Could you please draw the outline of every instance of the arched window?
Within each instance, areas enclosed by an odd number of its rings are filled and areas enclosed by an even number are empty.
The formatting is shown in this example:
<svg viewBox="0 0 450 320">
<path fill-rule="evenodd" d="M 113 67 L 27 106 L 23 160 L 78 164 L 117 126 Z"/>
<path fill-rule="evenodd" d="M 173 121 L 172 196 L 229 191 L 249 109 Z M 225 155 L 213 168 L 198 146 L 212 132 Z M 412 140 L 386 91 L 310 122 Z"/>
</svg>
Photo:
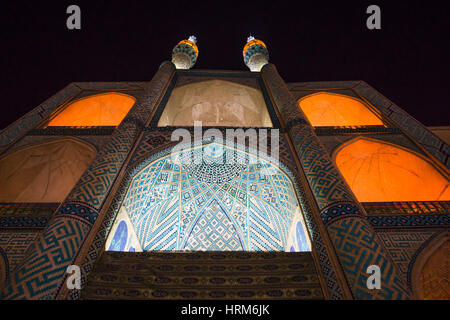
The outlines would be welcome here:
<svg viewBox="0 0 450 320">
<path fill-rule="evenodd" d="M 364 202 L 422 201 L 445 201 L 450 200 L 449 180 L 442 174 L 429 162 L 422 157 L 407 149 L 381 141 L 360 137 L 341 146 L 335 153 L 335 160 L 338 167 L 359 201 Z"/>
<path fill-rule="evenodd" d="M 106 242 L 106 250 L 117 251 L 291 251 L 311 251 L 310 242 L 293 184 L 285 172 L 270 162 L 243 151 L 237 150 L 215 143 L 210 143 L 203 146 L 191 148 L 186 151 L 194 160 L 197 155 L 202 154 L 203 162 L 199 164 L 186 164 L 181 162 L 180 152 L 176 152 L 152 161 L 135 174 L 131 182 L 118 215 Z M 245 164 L 221 161 L 235 157 L 239 159 L 247 159 Z"/>
<path fill-rule="evenodd" d="M 209 80 L 185 85 L 175 88 L 172 92 L 159 121 L 157 126 L 194 126 L 194 121 L 201 121 L 203 126 L 258 127 L 272 127 L 272 123 L 261 91 L 252 87 L 222 80 Z"/>
<path fill-rule="evenodd" d="M 47 127 L 58 126 L 82 127 L 97 126 L 118 126 L 134 104 L 136 99 L 126 94 L 118 93 L 105 93 L 86 97 L 75 101 L 71 103 L 60 113 L 48 123 Z"/>
<path fill-rule="evenodd" d="M 71 138 L 64 138 L 25 147 L 11 153 L 0 159 L 0 202 L 21 203 L 49 203 L 62 202 L 74 186 L 96 155 L 96 150 L 88 144 Z"/>
<path fill-rule="evenodd" d="M 299 106 L 310 122 L 312 126 L 355 126 L 378 125 L 383 125 L 383 123 L 374 113 L 373 114 L 361 100 L 348 96 L 332 93 L 321 92 L 306 96 L 299 100 Z"/>
</svg>

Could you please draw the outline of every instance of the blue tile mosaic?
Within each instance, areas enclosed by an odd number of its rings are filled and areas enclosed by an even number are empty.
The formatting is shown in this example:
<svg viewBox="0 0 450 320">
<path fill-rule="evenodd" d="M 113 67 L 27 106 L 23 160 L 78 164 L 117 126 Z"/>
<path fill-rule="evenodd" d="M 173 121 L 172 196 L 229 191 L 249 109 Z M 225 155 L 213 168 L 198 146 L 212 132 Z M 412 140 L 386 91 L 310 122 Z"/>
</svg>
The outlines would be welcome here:
<svg viewBox="0 0 450 320">
<path fill-rule="evenodd" d="M 296 228 L 296 223 L 299 223 L 300 207 L 291 181 L 283 170 L 268 161 L 245 152 L 215 143 L 209 144 L 164 156 L 148 164 L 137 173 L 132 180 L 122 205 L 131 221 L 144 251 L 174 251 L 178 250 L 225 251 L 291 251 L 291 245 L 297 251 L 310 251 L 304 227 Z M 116 231 L 112 230 L 110 237 Z"/>
</svg>

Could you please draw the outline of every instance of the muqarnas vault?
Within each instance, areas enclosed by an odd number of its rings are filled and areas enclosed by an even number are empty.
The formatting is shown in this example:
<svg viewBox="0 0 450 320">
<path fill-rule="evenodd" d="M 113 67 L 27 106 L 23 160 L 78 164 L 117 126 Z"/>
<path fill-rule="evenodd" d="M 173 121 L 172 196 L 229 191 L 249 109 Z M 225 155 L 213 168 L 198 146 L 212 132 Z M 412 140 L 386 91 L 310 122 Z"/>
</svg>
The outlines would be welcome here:
<svg viewBox="0 0 450 320">
<path fill-rule="evenodd" d="M 265 42 L 250 37 L 243 50 L 244 63 L 251 71 L 193 70 L 199 51 L 194 36 L 174 46 L 171 62 L 163 62 L 149 82 L 73 83 L 0 132 L 0 286 L 2 299 L 403 299 L 449 299 L 449 167 L 449 130 L 427 128 L 363 81 L 311 82 L 285 83 L 270 60 Z M 179 127 L 193 133 L 196 121 L 201 121 L 205 130 L 215 128 L 224 134 L 227 129 L 266 130 L 271 147 L 272 129 L 278 129 L 277 146 L 279 165 L 274 165 L 273 149 L 257 156 L 247 140 L 230 144 L 202 137 L 189 145 L 187 153 L 204 155 L 202 162 L 189 165 L 177 162 L 173 155 L 172 132 Z M 81 273 L 81 289 L 67 287 L 68 266 L 79 266 Z M 368 267 L 379 266 L 380 288 L 368 288 Z M 217 164 L 226 151 L 247 161 L 242 163 Z"/>
</svg>

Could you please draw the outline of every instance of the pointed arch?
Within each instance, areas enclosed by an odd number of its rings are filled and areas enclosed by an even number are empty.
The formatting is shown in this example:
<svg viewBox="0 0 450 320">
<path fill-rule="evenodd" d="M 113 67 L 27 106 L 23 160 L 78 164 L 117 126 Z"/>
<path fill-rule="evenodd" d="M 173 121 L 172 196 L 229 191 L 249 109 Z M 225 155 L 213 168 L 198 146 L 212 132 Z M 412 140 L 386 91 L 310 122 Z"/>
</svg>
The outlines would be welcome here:
<svg viewBox="0 0 450 320">
<path fill-rule="evenodd" d="M 120 209 L 127 213 L 133 225 L 143 251 L 176 251 L 180 250 L 223 251 L 233 250 L 242 251 L 289 251 L 293 243 L 303 242 L 309 237 L 293 183 L 284 169 L 274 165 L 269 158 L 259 158 L 249 151 L 245 151 L 211 141 L 196 145 L 174 152 L 166 151 L 146 161 L 130 174 L 130 181 Z M 184 165 L 179 157 L 187 152 L 193 157 L 202 151 L 207 161 L 194 165 Z M 235 167 L 218 165 L 219 158 L 231 156 L 233 158 L 247 159 L 245 165 L 240 164 Z M 310 240 L 303 246 L 294 246 L 295 251 L 311 251 Z M 108 235 L 107 244 L 115 233 L 116 222 Z M 303 225 L 295 232 L 298 221 Z M 219 148 L 225 149 L 219 152 Z M 301 239 L 297 240 L 299 234 Z"/>
<path fill-rule="evenodd" d="M 57 126 L 84 127 L 95 126 L 118 126 L 130 110 L 135 103 L 136 99 L 130 95 L 114 92 L 108 92 L 89 96 L 73 101 L 51 120 L 47 125 L 48 127 Z"/>
<path fill-rule="evenodd" d="M 21 203 L 55 203 L 63 201 L 92 161 L 96 154 L 96 149 L 86 142 L 72 138 L 64 138 L 47 141 L 23 147 L 8 154 L 0 159 L 0 202 Z"/>
<path fill-rule="evenodd" d="M 383 202 L 406 201 L 445 201 L 450 200 L 449 179 L 435 167 L 428 159 L 409 149 L 386 142 L 365 137 L 358 137 L 341 145 L 333 154 L 334 161 L 355 195 L 360 202 Z"/>
<path fill-rule="evenodd" d="M 299 106 L 310 122 L 312 126 L 354 126 L 377 125 L 383 125 L 383 122 L 359 99 L 344 95 L 327 92 L 318 92 L 301 98 L 298 102 Z"/>
</svg>

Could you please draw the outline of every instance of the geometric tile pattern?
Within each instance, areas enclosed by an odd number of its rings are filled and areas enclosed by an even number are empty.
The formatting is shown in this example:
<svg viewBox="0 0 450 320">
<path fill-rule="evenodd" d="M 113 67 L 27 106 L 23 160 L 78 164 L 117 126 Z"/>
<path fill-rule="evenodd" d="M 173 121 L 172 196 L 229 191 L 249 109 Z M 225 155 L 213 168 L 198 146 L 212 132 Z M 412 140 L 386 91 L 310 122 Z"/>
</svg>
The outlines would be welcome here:
<svg viewBox="0 0 450 320">
<path fill-rule="evenodd" d="M 295 146 L 298 155 L 313 193 L 318 203 L 320 210 L 330 205 L 337 201 L 354 200 L 348 188 L 342 179 L 340 174 L 333 163 L 329 159 L 329 157 L 324 148 L 314 135 L 310 126 L 294 126 L 291 130 L 291 135 L 293 139 Z"/>
<path fill-rule="evenodd" d="M 206 250 L 221 250 L 225 245 L 220 246 L 222 238 L 233 239 L 226 242 L 235 250 L 264 251 L 282 251 L 287 250 L 288 237 L 298 206 L 296 195 L 291 182 L 284 172 L 264 159 L 214 143 L 210 143 L 190 150 L 192 158 L 200 149 L 205 156 L 216 157 L 222 160 L 232 154 L 247 160 L 242 164 L 237 162 L 223 166 L 211 162 L 211 158 L 203 157 L 204 163 L 187 165 L 179 163 L 169 154 L 148 164 L 135 175 L 126 194 L 123 204 L 134 226 L 144 251 L 165 251 L 193 249 Z M 190 239 L 195 239 L 197 245 L 187 244 Z M 201 240 L 203 245 L 199 245 L 199 235 L 206 236 Z M 193 232 L 195 238 L 189 238 Z"/>
<path fill-rule="evenodd" d="M 367 202 L 361 203 L 365 210 L 369 215 L 381 215 L 385 214 L 390 215 L 406 215 L 429 214 L 450 214 L 450 201 L 413 201 L 411 202 L 397 202 L 379 203 L 381 202 L 369 203 Z"/>
<path fill-rule="evenodd" d="M 306 223 L 310 231 L 311 237 L 312 242 L 316 250 L 318 257 L 322 274 L 325 279 L 328 290 L 330 294 L 330 300 L 340 300 L 344 299 L 344 295 L 341 288 L 337 282 L 336 275 L 334 271 L 328 256 L 327 250 L 323 242 L 322 236 L 318 230 L 317 225 L 306 219 Z"/>
<path fill-rule="evenodd" d="M 334 198 L 339 198 L 337 194 L 341 194 L 346 198 L 345 188 L 343 189 L 336 171 L 331 172 L 327 171 L 327 167 L 335 170 L 325 156 L 323 149 L 319 147 L 311 129 L 305 132 L 305 136 L 299 135 L 296 138 L 290 131 L 290 136 L 293 141 L 295 149 L 299 158 L 303 148 L 309 148 L 312 142 L 316 148 L 304 153 L 305 159 L 300 159 L 300 163 L 313 193 L 317 204 L 319 208 L 324 208 L 334 202 L 328 201 L 327 197 L 330 192 Z M 268 64 L 264 66 L 261 72 L 262 77 L 274 101 L 275 106 L 279 109 L 287 131 L 294 127 L 298 128 L 300 124 L 304 127 L 307 122 L 301 112 L 292 96 L 288 91 L 285 83 L 278 74 L 275 65 Z M 306 223 L 310 232 L 318 257 L 322 274 L 325 279 L 329 294 L 331 299 L 336 300 L 343 299 L 344 295 L 343 290 L 340 286 L 333 266 L 330 260 L 329 253 L 324 243 L 323 237 L 316 224 L 320 221 L 314 217 L 311 208 L 304 208 Z M 304 206 L 308 207 L 315 204 L 308 204 L 307 197 L 304 197 L 305 201 Z M 315 165 L 315 169 L 311 170 L 311 164 Z M 306 160 L 309 165 L 302 163 Z M 297 147 L 301 144 L 301 148 Z M 327 175 L 331 173 L 331 177 Z"/>
<path fill-rule="evenodd" d="M 0 248 L 6 253 L 9 264 L 10 271 L 13 271 L 15 268 L 24 257 L 28 249 L 33 243 L 36 239 L 39 234 L 39 231 L 32 231 L 12 232 L 2 231 L 0 234 Z"/>
<path fill-rule="evenodd" d="M 450 146 L 443 141 L 427 129 L 427 128 L 389 100 L 366 83 L 361 80 L 355 88 L 361 95 L 369 101 L 381 111 L 383 115 L 392 120 L 401 128 L 407 132 L 429 152 L 437 159 L 443 163 L 446 167 L 450 169 Z"/>
<path fill-rule="evenodd" d="M 396 268 L 386 251 L 381 245 L 369 223 L 361 213 L 352 193 L 347 186 L 338 170 L 329 157 L 325 148 L 315 134 L 313 128 L 309 125 L 300 109 L 273 65 L 269 64 L 264 66 L 261 73 L 290 133 L 303 170 L 321 212 L 321 219 L 327 223 L 327 229 L 329 237 L 332 242 L 339 261 L 343 268 L 347 281 L 355 299 L 407 299 L 409 295 L 406 285 L 397 274 Z M 366 285 L 367 275 L 364 270 L 371 264 L 379 264 L 382 271 L 382 280 L 385 285 L 381 290 L 368 290 Z"/>
<path fill-rule="evenodd" d="M 28 229 L 31 228 L 45 228 L 48 223 L 50 219 L 50 214 L 49 216 L 31 217 L 4 217 L 0 216 L 0 229 L 13 228 L 11 229 L 24 228 Z"/>
<path fill-rule="evenodd" d="M 377 230 L 377 234 L 380 239 L 389 252 L 393 260 L 403 276 L 403 281 L 407 282 L 410 289 L 411 289 L 410 277 L 410 273 L 419 249 L 436 234 L 436 230 Z"/>
<path fill-rule="evenodd" d="M 0 203 L 0 216 L 11 217 L 30 217 L 47 216 L 52 215 L 54 211 L 59 207 L 59 203 L 22 203 L 24 204 L 18 203 Z"/>
<path fill-rule="evenodd" d="M 40 234 L 37 240 L 31 247 L 22 263 L 18 265 L 14 273 L 0 295 L 0 299 L 18 299 L 22 298 L 33 299 L 49 299 L 53 298 L 59 283 L 64 277 L 67 265 L 71 264 L 72 260 L 80 246 L 83 239 L 89 231 L 91 226 L 78 220 L 58 218 L 51 221 L 50 224 L 44 232 Z"/>
<path fill-rule="evenodd" d="M 380 242 L 371 228 L 365 220 L 357 217 L 351 217 L 344 219 L 336 220 L 328 226 L 328 231 L 333 242 L 334 247 L 339 257 L 355 299 L 386 299 L 391 300 L 404 299 L 408 299 L 409 295 L 405 282 L 397 271 L 394 264 L 384 248 L 379 244 Z M 366 282 L 369 275 L 365 272 L 370 265 L 379 265 L 381 273 L 381 290 L 368 290 Z"/>
<path fill-rule="evenodd" d="M 425 227 L 436 226 L 450 226 L 450 215 L 441 214 L 437 215 L 407 215 L 397 216 L 399 215 L 391 216 L 386 215 L 380 216 L 368 216 L 367 218 L 373 227 L 412 227 L 421 226 Z"/>
<path fill-rule="evenodd" d="M 150 155 L 157 152 L 158 150 L 162 150 L 166 149 L 170 146 L 176 144 L 171 141 L 171 137 L 172 131 L 166 130 L 153 129 L 153 130 L 145 128 L 144 134 L 133 154 L 130 162 L 133 164 L 136 164 L 146 159 Z"/>
<path fill-rule="evenodd" d="M 244 251 L 240 240 L 237 236 L 236 230 L 230 218 L 228 218 L 226 211 L 222 209 L 217 201 L 213 200 L 210 206 L 207 210 L 203 211 L 202 215 L 198 219 L 186 241 L 184 249 L 188 251 L 204 251 L 208 250 L 215 251 Z"/>
<path fill-rule="evenodd" d="M 99 154 L 95 159 L 91 166 L 85 172 L 69 196 L 67 200 L 77 201 L 81 201 L 94 207 L 99 208 L 118 173 L 123 163 L 131 148 L 137 133 L 137 128 L 130 124 L 128 124 L 119 131 L 119 129 L 111 138 L 110 142 L 102 148 Z"/>
<path fill-rule="evenodd" d="M 111 186 L 122 166 L 137 137 L 140 130 L 156 106 L 158 99 L 169 80 L 173 70 L 173 64 L 163 64 L 150 83 L 150 85 L 144 93 L 135 94 L 137 101 L 125 119 L 112 136 L 110 142 L 104 146 L 92 164 L 83 175 L 76 186 L 74 190 L 68 197 L 69 200 L 82 201 L 96 208 L 100 208 Z"/>
<path fill-rule="evenodd" d="M 280 111 L 291 135 L 294 145 L 296 151 L 305 174 L 311 187 L 311 189 L 321 210 L 327 206 L 337 201 L 349 200 L 353 200 L 352 195 L 334 164 L 329 159 L 328 153 L 325 148 L 314 133 L 314 129 L 307 123 L 304 116 L 298 107 L 293 97 L 289 92 L 284 82 L 278 74 L 273 65 L 267 65 L 262 69 L 262 74 L 272 95 L 276 105 Z"/>
<path fill-rule="evenodd" d="M 24 229 L 45 228 L 48 222 L 56 209 L 58 208 L 59 204 L 45 203 L 29 203 L 25 204 L 15 203 L 0 203 L 0 229 Z"/>
<path fill-rule="evenodd" d="M 122 203 L 128 190 L 130 181 L 134 176 L 136 172 L 134 168 L 147 159 L 155 159 L 165 154 L 161 152 L 176 144 L 170 141 L 171 131 L 161 128 L 157 130 L 149 128 L 144 128 L 144 134 L 133 154 L 126 173 L 127 178 L 121 180 L 120 186 L 114 197 L 113 201 L 105 215 L 99 228 L 91 242 L 89 249 L 81 265 L 81 284 L 83 288 L 87 280 L 87 276 L 93 269 L 95 264 L 103 249 L 107 235 L 116 218 Z M 323 270 L 326 274 L 327 283 L 332 289 L 332 298 L 337 299 L 342 299 L 342 293 L 337 285 L 333 269 L 332 269 L 327 256 L 325 247 L 321 245 L 322 241 L 319 233 L 315 231 L 314 244 L 321 247 L 321 251 L 320 256 L 325 266 Z M 298 170 L 292 157 L 291 151 L 285 136 L 280 134 L 280 161 L 294 173 Z M 68 297 L 75 300 L 80 299 L 80 290 L 72 290 Z M 307 210 L 306 215 L 309 214 L 307 203 L 301 202 L 303 210 Z M 304 192 L 296 187 L 297 193 L 301 197 Z M 305 216 L 306 223 L 311 226 Z M 295 174 L 291 179 L 296 179 Z M 267 148 L 270 149 L 270 144 Z"/>
<path fill-rule="evenodd" d="M 428 230 L 411 231 L 389 235 L 383 230 L 377 229 L 377 237 L 366 218 L 353 213 L 359 212 L 357 206 L 343 211 L 343 207 L 352 205 L 353 197 L 342 182 L 341 178 L 311 130 L 305 125 L 304 118 L 297 109 L 295 101 L 285 94 L 284 82 L 275 79 L 276 73 L 269 64 L 263 71 L 270 92 L 291 131 L 291 135 L 308 181 L 321 209 L 323 222 L 327 223 L 328 234 L 334 245 L 340 263 L 356 299 L 377 298 L 406 298 L 408 294 L 403 283 L 404 277 L 398 277 L 394 269 L 393 260 L 403 275 L 406 264 L 414 249 L 422 242 L 418 251 L 433 237 L 426 240 Z M 53 298 L 66 267 L 74 259 L 81 244 L 85 239 L 97 217 L 97 213 L 109 191 L 109 187 L 115 180 L 118 172 L 136 137 L 140 127 L 145 121 L 167 83 L 166 79 L 155 85 L 146 97 L 150 103 L 136 106 L 135 122 L 124 122 L 109 149 L 117 154 L 110 158 L 105 153 L 89 173 L 82 180 L 73 194 L 72 202 L 66 204 L 39 238 L 35 245 L 31 245 L 22 264 L 18 265 L 17 270 L 1 297 Z M 196 220 L 192 220 L 185 239 L 196 226 L 213 224 L 231 228 L 227 233 L 217 234 L 216 243 L 224 237 L 243 238 L 242 247 L 248 246 L 249 238 L 236 216 L 240 214 L 234 210 L 234 203 L 240 204 L 244 203 L 258 213 L 277 212 L 269 201 L 270 197 L 250 196 L 250 178 L 242 178 L 248 167 L 240 171 L 240 175 L 222 183 L 229 185 L 228 189 L 220 188 L 216 190 L 208 188 L 212 195 L 206 203 L 194 202 L 203 192 L 188 201 L 204 208 L 196 213 Z M 364 96 L 415 138 L 432 154 L 449 167 L 449 146 L 438 139 L 396 106 L 360 81 L 360 92 L 369 91 Z M 439 211 L 432 215 L 423 214 L 420 219 L 412 212 L 402 217 L 387 214 L 369 216 L 370 223 L 378 227 L 448 225 L 448 216 Z M 318 229 L 310 218 L 306 220 L 327 284 L 335 298 L 343 298 L 336 280 Z M 0 147 L 10 143 L 54 109 L 44 106 L 33 111 L 32 117 L 25 117 L 0 134 Z M 101 220 L 105 222 L 98 233 L 92 236 L 92 245 L 84 261 L 90 261 L 82 266 L 89 268 L 95 260 L 120 203 L 113 205 Z M 366 275 L 360 271 L 372 263 L 381 264 L 383 276 L 381 292 L 366 291 L 365 283 Z M 219 197 L 218 192 L 229 197 L 233 186 L 236 190 L 231 211 L 227 208 L 224 198 Z M 186 181 L 188 185 L 185 191 L 180 187 L 181 195 L 187 190 L 193 195 L 193 188 L 190 184 L 189 172 L 196 174 L 188 169 Z M 245 189 L 240 182 L 246 182 L 247 199 L 237 191 Z M 205 229 L 198 228 L 195 235 L 197 243 Z M 145 153 L 155 151 L 155 145 L 151 143 Z M 170 209 L 170 198 L 160 203 Z M 171 210 L 167 210 L 168 216 L 159 222 L 169 222 Z M 79 91 L 79 87 L 73 86 L 74 94 Z M 217 214 L 221 217 L 220 221 L 214 218 Z M 59 103 L 50 103 L 57 107 L 65 98 Z M 389 250 L 389 255 L 384 251 L 386 246 Z M 232 183 L 239 179 L 238 185 Z M 207 182 L 197 181 L 199 185 Z M 278 226 L 275 220 L 273 228 Z M 375 210 L 385 210 L 380 207 Z"/>
<path fill-rule="evenodd" d="M 122 179 L 118 192 L 116 192 L 112 203 L 109 208 L 100 219 L 99 229 L 89 240 L 90 245 L 88 251 L 81 258 L 81 285 L 84 286 L 86 282 L 86 278 L 92 269 L 98 257 L 104 246 L 107 235 L 114 222 L 128 187 L 128 179 Z M 136 119 L 136 123 L 141 129 L 142 123 L 146 122 L 153 109 L 155 108 L 161 94 L 164 94 L 164 89 L 169 81 L 172 74 L 175 68 L 171 63 L 163 63 L 157 73 L 153 78 L 150 84 L 146 83 L 142 86 L 145 90 L 144 96 L 135 97 L 142 101 L 142 104 L 137 103 L 133 108 L 129 115 L 125 118 L 124 122 L 131 118 Z M 80 295 L 80 290 L 72 290 L 67 294 L 62 292 L 61 297 L 67 297 L 71 299 L 79 299 Z M 98 175 L 103 175 L 100 171 Z M 122 129 L 120 125 L 118 129 Z"/>
<path fill-rule="evenodd" d="M 87 221 L 90 225 L 94 223 L 98 216 L 98 212 L 94 208 L 90 208 L 85 204 L 74 202 L 65 202 L 59 209 L 55 214 L 56 217 L 67 216 L 82 221 Z"/>
<path fill-rule="evenodd" d="M 177 143 L 171 141 L 172 130 L 168 130 L 163 127 L 159 128 L 144 128 L 145 132 L 143 137 L 133 154 L 132 158 L 130 162 L 134 165 L 146 159 L 151 155 L 159 151 L 165 150 L 169 147 L 173 146 Z M 272 150 L 274 151 L 278 151 L 280 161 L 294 173 L 297 173 L 298 169 L 293 158 L 290 147 L 285 134 L 279 134 L 279 143 L 278 150 Z M 267 143 L 268 141 L 267 150 L 268 154 L 270 157 L 271 147 L 271 132 L 267 131 Z M 226 136 L 226 129 L 219 129 L 224 137 Z M 249 140 L 245 140 L 245 146 L 249 148 Z M 193 135 L 193 130 L 186 128 Z M 208 129 L 203 129 L 202 134 L 207 130 Z"/>
<path fill-rule="evenodd" d="M 361 216 L 362 214 L 359 208 L 351 203 L 340 203 L 327 208 L 322 212 L 321 216 L 322 220 L 325 225 L 329 223 L 333 220 L 335 220 L 341 217 L 347 218 L 350 215 Z"/>
</svg>

